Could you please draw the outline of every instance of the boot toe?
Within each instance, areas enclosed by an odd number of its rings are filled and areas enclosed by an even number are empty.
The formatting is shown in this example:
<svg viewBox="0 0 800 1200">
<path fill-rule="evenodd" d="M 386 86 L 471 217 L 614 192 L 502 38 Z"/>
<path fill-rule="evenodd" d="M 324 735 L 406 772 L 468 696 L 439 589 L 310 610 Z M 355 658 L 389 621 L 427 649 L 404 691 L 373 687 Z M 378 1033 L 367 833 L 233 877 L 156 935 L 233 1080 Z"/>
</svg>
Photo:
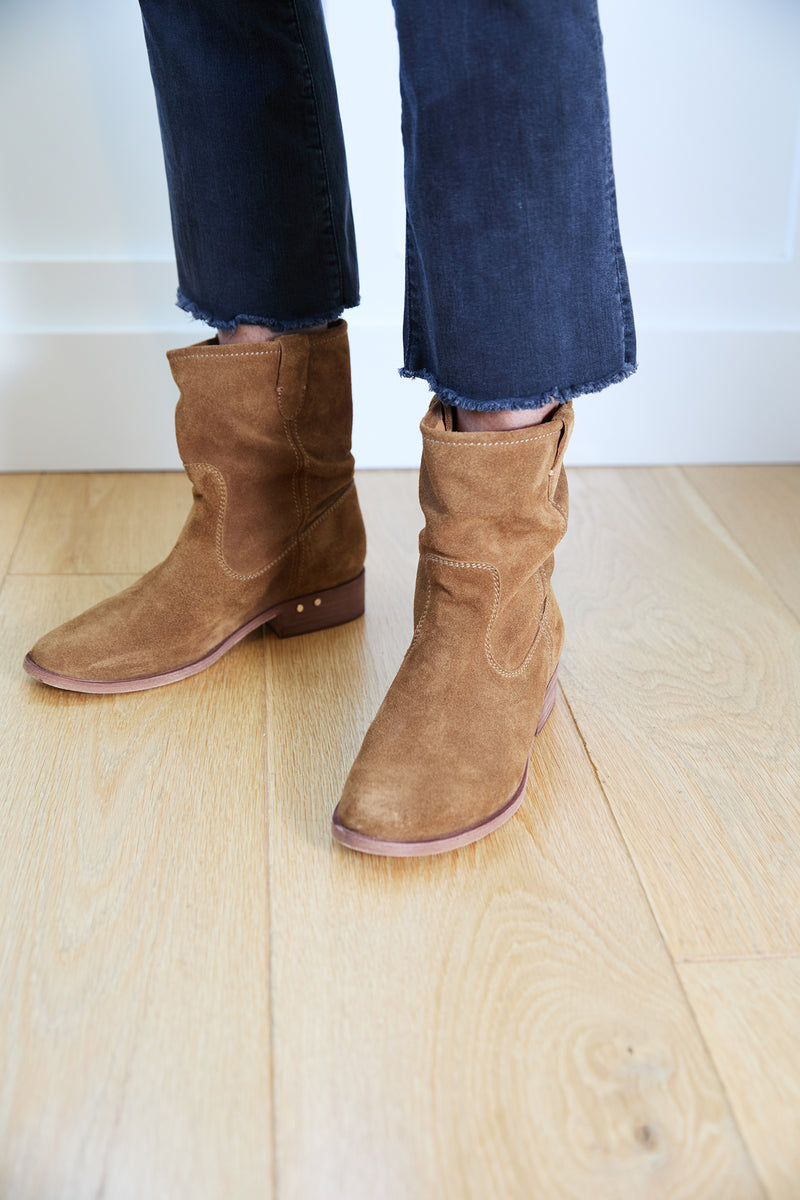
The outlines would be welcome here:
<svg viewBox="0 0 800 1200">
<path fill-rule="evenodd" d="M 476 780 L 474 771 L 463 773 L 453 770 L 446 780 L 423 779 L 407 764 L 398 766 L 393 779 L 377 783 L 366 766 L 363 779 L 349 777 L 333 817 L 332 829 L 335 840 L 351 848 L 370 853 L 394 856 L 419 856 L 452 850 L 477 840 L 500 826 L 516 811 L 523 799 L 527 774 L 525 762 L 513 783 L 489 782 L 490 774 Z"/>
<path fill-rule="evenodd" d="M 32 664 L 43 672 L 67 677 L 71 676 L 87 678 L 92 678 L 93 664 L 82 639 L 76 636 L 69 628 L 69 622 L 48 632 L 37 641 L 26 656 L 26 664 Z"/>
<path fill-rule="evenodd" d="M 76 630 L 70 628 L 70 622 L 51 631 L 38 640 L 26 656 L 23 664 L 27 672 L 40 680 L 58 686 L 61 679 L 64 686 L 81 682 L 98 683 L 108 682 L 119 677 L 109 665 L 98 659 L 91 641 Z"/>
<path fill-rule="evenodd" d="M 25 659 L 25 669 L 41 681 L 70 690 L 85 690 L 79 684 L 95 685 L 99 688 L 145 676 L 153 672 L 154 651 L 160 651 L 157 656 L 166 665 L 157 669 L 166 669 L 172 665 L 154 633 L 157 615 L 165 623 L 164 614 L 152 614 L 142 609 L 140 582 L 104 600 L 47 633 L 37 641 Z"/>
</svg>

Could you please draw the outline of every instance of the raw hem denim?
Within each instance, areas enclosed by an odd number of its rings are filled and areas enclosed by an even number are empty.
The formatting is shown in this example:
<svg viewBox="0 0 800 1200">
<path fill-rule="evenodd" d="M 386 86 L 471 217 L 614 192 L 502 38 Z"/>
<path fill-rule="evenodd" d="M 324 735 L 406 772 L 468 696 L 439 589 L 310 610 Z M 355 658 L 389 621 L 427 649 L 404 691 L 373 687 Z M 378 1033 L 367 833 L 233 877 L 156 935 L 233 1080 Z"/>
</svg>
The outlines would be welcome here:
<svg viewBox="0 0 800 1200">
<path fill-rule="evenodd" d="M 427 381 L 432 392 L 446 404 L 473 411 L 533 410 L 544 407 L 554 401 L 563 404 L 578 396 L 601 391 L 615 384 L 623 381 L 636 371 L 638 364 L 633 363 L 624 365 L 620 370 L 599 379 L 566 386 L 554 386 L 548 390 L 535 396 L 525 397 L 511 397 L 488 401 L 463 396 L 441 383 L 428 372 L 416 371 L 401 366 L 398 373 L 404 378 L 420 378 Z"/>
<path fill-rule="evenodd" d="M 599 390 L 632 374 L 636 364 L 633 316 L 617 218 L 604 61 L 596 0 L 534 0 L 502 6 L 485 0 L 460 0 L 459 5 L 394 0 L 399 43 L 406 200 L 406 273 L 403 375 L 425 378 L 453 403 L 476 410 L 539 407 L 553 393 L 563 398 Z M 432 46 L 448 48 L 432 70 Z"/>
<path fill-rule="evenodd" d="M 284 332 L 311 327 L 333 321 L 341 316 L 345 308 L 341 307 L 307 317 L 288 320 L 282 318 L 240 313 L 231 318 L 220 318 L 211 311 L 203 309 L 187 297 L 179 287 L 177 294 L 177 306 L 195 318 L 216 329 L 233 332 L 239 324 L 260 325 L 265 326 L 276 332 Z"/>
</svg>

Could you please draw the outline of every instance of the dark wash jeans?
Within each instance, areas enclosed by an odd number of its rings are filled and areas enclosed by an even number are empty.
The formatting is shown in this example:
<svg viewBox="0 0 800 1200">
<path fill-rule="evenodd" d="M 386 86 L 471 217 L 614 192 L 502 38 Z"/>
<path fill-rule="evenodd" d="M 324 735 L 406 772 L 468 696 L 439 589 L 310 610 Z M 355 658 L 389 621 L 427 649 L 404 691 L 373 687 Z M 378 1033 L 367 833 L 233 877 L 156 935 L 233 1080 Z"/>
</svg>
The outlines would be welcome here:
<svg viewBox="0 0 800 1200">
<path fill-rule="evenodd" d="M 399 43 L 407 221 L 403 375 L 425 378 L 443 400 L 472 409 L 533 408 L 604 388 L 635 370 L 635 336 L 631 303 L 618 226 L 603 54 L 596 0 L 393 0 Z M 356 250 L 343 138 L 321 0 L 140 0 L 162 134 L 179 279 L 178 304 L 219 330 L 247 321 L 285 331 L 331 320 L 359 302 Z"/>
</svg>

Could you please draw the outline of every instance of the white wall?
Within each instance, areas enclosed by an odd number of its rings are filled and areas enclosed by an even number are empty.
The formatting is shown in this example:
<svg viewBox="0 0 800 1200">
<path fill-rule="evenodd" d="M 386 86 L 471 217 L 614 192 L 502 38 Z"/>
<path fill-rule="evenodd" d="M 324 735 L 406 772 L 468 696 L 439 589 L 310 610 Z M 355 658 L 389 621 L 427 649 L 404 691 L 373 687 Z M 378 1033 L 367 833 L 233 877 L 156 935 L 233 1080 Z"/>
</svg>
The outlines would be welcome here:
<svg viewBox="0 0 800 1200">
<path fill-rule="evenodd" d="M 640 370 L 633 380 L 579 400 L 572 463 L 778 461 L 800 458 L 800 70 L 800 4 L 788 0 L 602 0 L 621 220 L 638 327 Z M 209 335 L 174 306 L 175 274 L 157 123 L 137 0 L 5 0 L 0 11 L 0 332 L 0 469 L 158 468 L 178 465 L 171 432 L 175 393 L 163 351 Z M 418 453 L 417 422 L 427 403 L 427 385 L 397 378 L 402 355 L 403 211 L 396 49 L 390 0 L 326 0 L 348 150 L 362 274 L 362 307 L 349 313 L 353 351 L 357 459 L 361 466 L 415 465 Z"/>
</svg>

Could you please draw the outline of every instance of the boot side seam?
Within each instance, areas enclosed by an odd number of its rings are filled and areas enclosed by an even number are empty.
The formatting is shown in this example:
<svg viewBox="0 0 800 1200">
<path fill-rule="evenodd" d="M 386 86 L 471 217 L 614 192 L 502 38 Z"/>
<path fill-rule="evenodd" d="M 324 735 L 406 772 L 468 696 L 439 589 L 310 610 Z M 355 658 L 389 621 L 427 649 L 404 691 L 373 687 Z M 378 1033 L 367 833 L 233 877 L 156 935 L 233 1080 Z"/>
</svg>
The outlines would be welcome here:
<svg viewBox="0 0 800 1200">
<path fill-rule="evenodd" d="M 549 504 L 559 512 L 565 524 L 565 532 L 568 519 L 568 510 L 555 499 L 555 491 L 564 473 L 563 459 L 558 470 L 558 477 L 556 480 L 556 467 L 551 468 L 548 479 L 547 497 Z M 555 460 L 558 461 L 558 454 Z"/>
<path fill-rule="evenodd" d="M 355 487 L 355 481 L 351 480 L 338 498 L 334 501 L 305 529 L 295 534 L 283 551 L 259 569 L 249 573 L 238 572 L 231 568 L 225 559 L 222 543 L 222 535 L 225 513 L 228 501 L 228 489 L 222 472 L 212 463 L 185 463 L 185 469 L 203 469 L 209 471 L 218 482 L 221 490 L 221 501 L 216 525 L 215 544 L 216 556 L 220 567 L 227 576 L 241 582 L 251 581 L 264 574 L 280 562 L 290 553 L 328 517 L 347 497 Z"/>
<path fill-rule="evenodd" d="M 341 494 L 317 517 L 301 532 L 297 535 L 296 542 L 301 543 L 339 507 L 347 499 L 351 492 L 355 492 L 355 480 L 351 479 Z"/>
<path fill-rule="evenodd" d="M 303 355 L 301 374 L 303 383 L 295 382 L 295 391 L 299 387 L 299 404 L 296 411 L 289 417 L 284 411 L 283 405 L 284 387 L 281 380 L 282 355 L 276 390 L 278 405 L 283 420 L 285 432 L 294 452 L 297 464 L 297 470 L 292 480 L 293 494 L 298 515 L 297 537 L 310 513 L 310 502 L 308 486 L 308 458 L 300 435 L 299 420 L 308 398 L 308 385 L 310 354 L 310 346 Z M 305 546 L 301 539 L 298 543 L 298 553 L 295 569 L 294 583 L 298 588 L 305 572 Z"/>
<path fill-rule="evenodd" d="M 299 440 L 296 436 L 295 421 L 284 416 L 283 420 L 284 432 L 294 454 L 296 465 L 296 469 L 292 476 L 292 494 L 297 517 L 297 528 L 295 536 L 298 538 L 303 525 L 304 516 L 298 489 L 298 480 L 304 474 L 303 470 L 304 460 L 301 450 L 298 446 Z M 303 564 L 303 548 L 299 546 L 299 558 L 295 566 L 294 584 L 299 585 L 299 581 L 302 576 Z M 280 408 L 280 387 L 278 391 Z"/>
<path fill-rule="evenodd" d="M 283 417 L 284 432 L 294 454 L 296 465 L 296 471 L 292 477 L 292 495 L 297 518 L 297 532 L 302 527 L 303 515 L 297 488 L 297 479 L 302 471 L 303 461 L 293 438 L 289 420 Z"/>
<path fill-rule="evenodd" d="M 425 606 L 415 627 L 411 643 L 410 642 L 409 650 L 414 646 L 418 639 L 427 616 L 430 604 L 432 588 L 431 580 L 428 577 L 427 582 Z"/>
<path fill-rule="evenodd" d="M 492 564 L 447 559 L 434 553 L 427 553 L 426 561 L 438 562 L 446 566 L 489 571 L 492 577 L 494 589 L 494 602 L 484 638 L 484 650 L 487 661 L 491 669 L 504 678 L 517 678 L 527 671 L 544 632 L 546 638 L 545 621 L 547 605 L 545 595 L 536 633 L 522 664 L 513 670 L 507 670 L 498 663 L 491 650 L 491 635 L 499 610 L 501 595 L 500 571 Z M 430 581 L 425 611 L 418 625 L 419 629 L 426 614 L 430 595 Z M 542 587 L 541 579 L 538 574 L 540 591 Z"/>
<path fill-rule="evenodd" d="M 288 419 L 291 426 L 291 438 L 299 458 L 298 470 L 302 482 L 304 506 L 300 523 L 307 518 L 311 510 L 308 486 L 308 458 L 300 432 L 299 423 L 301 418 L 304 414 L 306 404 L 308 400 L 308 386 L 311 351 L 310 346 L 303 359 L 302 382 L 299 388 L 300 400 L 296 410 Z M 284 390 L 279 378 L 278 385 L 276 389 L 279 408 L 286 424 L 286 417 L 283 411 L 282 401 Z M 289 431 L 287 427 L 287 436 Z"/>
<path fill-rule="evenodd" d="M 554 660 L 554 648 L 552 634 L 550 627 L 549 614 L 549 608 L 547 601 L 549 593 L 549 589 L 543 577 L 543 571 L 541 568 L 537 574 L 543 598 L 543 604 L 541 622 L 544 635 L 548 645 L 550 668 L 548 678 L 551 676 L 557 664 Z"/>
<path fill-rule="evenodd" d="M 554 497 L 551 497 L 550 500 L 551 505 L 558 511 L 565 523 L 567 522 L 568 518 L 567 512 L 563 506 L 556 501 Z"/>
<path fill-rule="evenodd" d="M 301 415 L 306 396 L 306 384 L 302 386 L 303 397 L 300 410 L 296 416 L 290 419 L 291 430 L 291 438 L 298 461 L 298 476 L 302 480 L 303 498 L 303 504 L 301 508 L 300 527 L 311 511 L 311 507 L 308 486 L 309 471 L 307 454 L 301 438 L 298 426 L 298 417 Z M 290 432 L 287 427 L 287 437 Z"/>
</svg>

